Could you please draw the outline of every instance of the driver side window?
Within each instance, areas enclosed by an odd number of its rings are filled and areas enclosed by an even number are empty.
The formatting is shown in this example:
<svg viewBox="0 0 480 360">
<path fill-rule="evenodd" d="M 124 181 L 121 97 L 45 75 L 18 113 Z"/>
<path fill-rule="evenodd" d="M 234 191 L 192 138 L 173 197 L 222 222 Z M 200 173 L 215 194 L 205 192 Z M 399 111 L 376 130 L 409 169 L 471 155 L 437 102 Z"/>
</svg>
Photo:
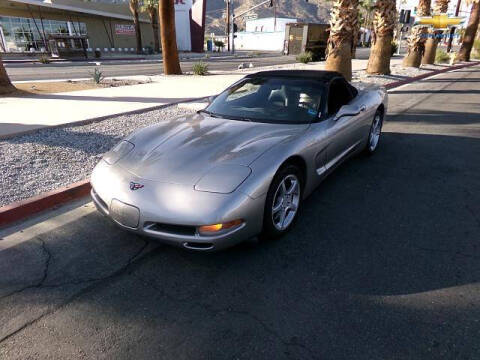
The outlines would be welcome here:
<svg viewBox="0 0 480 360">
<path fill-rule="evenodd" d="M 331 115 L 337 113 L 340 108 L 344 105 L 348 104 L 353 98 L 352 94 L 349 88 L 347 83 L 342 79 L 336 79 L 331 82 L 328 97 L 328 114 Z"/>
</svg>

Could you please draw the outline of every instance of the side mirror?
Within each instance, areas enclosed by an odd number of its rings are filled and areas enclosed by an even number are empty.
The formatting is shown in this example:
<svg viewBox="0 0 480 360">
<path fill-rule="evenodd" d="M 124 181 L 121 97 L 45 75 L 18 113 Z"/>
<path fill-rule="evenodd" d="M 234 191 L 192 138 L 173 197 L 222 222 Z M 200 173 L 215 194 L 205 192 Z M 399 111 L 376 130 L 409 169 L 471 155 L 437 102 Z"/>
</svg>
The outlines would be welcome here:
<svg viewBox="0 0 480 360">
<path fill-rule="evenodd" d="M 347 116 L 355 116 L 359 114 L 362 110 L 363 109 L 359 107 L 354 105 L 345 105 L 341 107 L 335 115 L 334 118 L 335 122 L 336 121 L 342 117 Z"/>
</svg>

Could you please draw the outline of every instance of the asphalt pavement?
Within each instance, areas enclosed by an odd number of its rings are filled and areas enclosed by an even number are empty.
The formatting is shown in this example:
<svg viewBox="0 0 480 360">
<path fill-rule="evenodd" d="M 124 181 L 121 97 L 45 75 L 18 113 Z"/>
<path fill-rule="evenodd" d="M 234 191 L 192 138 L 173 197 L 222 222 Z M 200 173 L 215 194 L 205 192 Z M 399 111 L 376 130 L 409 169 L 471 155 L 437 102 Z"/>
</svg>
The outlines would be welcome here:
<svg viewBox="0 0 480 360">
<path fill-rule="evenodd" d="M 85 62 L 71 62 L 42 64 L 38 63 L 6 64 L 5 67 L 9 76 L 12 81 L 30 81 L 43 80 L 91 78 L 91 73 L 95 67 L 99 67 L 105 76 L 109 77 L 118 76 L 145 75 L 149 76 L 158 75 L 163 72 L 163 66 L 160 60 L 136 60 L 114 61 L 98 59 Z M 182 71 L 187 72 L 191 72 L 194 64 L 199 61 L 207 62 L 210 71 L 229 71 L 236 70 L 241 63 L 251 63 L 256 67 L 295 63 L 296 61 L 293 55 L 285 56 L 278 53 L 273 53 L 249 58 L 242 56 L 238 58 L 233 57 L 229 58 L 218 58 L 212 57 L 208 59 L 198 59 L 186 60 L 181 62 Z M 355 56 L 359 59 L 367 59 L 369 54 L 369 48 L 358 48 Z M 95 65 L 97 61 L 102 65 Z"/>
<path fill-rule="evenodd" d="M 390 111 L 378 152 L 372 157 L 356 156 L 336 170 L 305 203 L 296 227 L 282 239 L 238 246 L 229 250 L 212 254 L 192 253 L 166 246 L 119 230 L 99 214 L 88 201 L 72 204 L 0 232 L 0 359 L 396 359 L 480 359 L 480 247 L 480 65 L 444 74 L 393 90 L 390 96 Z"/>
</svg>

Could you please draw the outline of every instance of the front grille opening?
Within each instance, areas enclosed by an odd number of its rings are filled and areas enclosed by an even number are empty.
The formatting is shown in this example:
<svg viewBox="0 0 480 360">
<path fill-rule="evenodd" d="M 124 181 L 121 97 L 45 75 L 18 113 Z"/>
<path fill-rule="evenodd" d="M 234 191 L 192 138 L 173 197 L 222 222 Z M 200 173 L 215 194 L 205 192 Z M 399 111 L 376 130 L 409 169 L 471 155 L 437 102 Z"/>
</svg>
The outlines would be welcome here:
<svg viewBox="0 0 480 360">
<path fill-rule="evenodd" d="M 186 242 L 185 244 L 184 242 L 184 247 L 189 249 L 200 250 L 208 250 L 213 249 L 213 244 L 211 243 L 204 243 L 190 242 Z"/>
<path fill-rule="evenodd" d="M 171 224 L 153 223 L 149 223 L 151 224 L 146 224 L 145 227 L 150 231 L 165 233 L 176 235 L 180 235 L 193 236 L 196 234 L 196 227 L 192 226 L 176 225 Z"/>
</svg>

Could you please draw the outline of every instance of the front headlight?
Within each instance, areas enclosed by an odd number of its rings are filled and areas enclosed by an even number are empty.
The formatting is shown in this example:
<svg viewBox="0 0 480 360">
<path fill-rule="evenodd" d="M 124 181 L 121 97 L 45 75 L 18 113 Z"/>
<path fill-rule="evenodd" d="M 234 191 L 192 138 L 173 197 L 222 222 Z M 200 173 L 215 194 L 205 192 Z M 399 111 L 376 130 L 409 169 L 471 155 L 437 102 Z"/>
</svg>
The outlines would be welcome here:
<svg viewBox="0 0 480 360">
<path fill-rule="evenodd" d="M 251 169 L 247 166 L 237 165 L 220 165 L 210 170 L 195 184 L 194 189 L 197 191 L 218 193 L 225 194 L 233 192 L 239 186 L 240 186 L 251 173 Z"/>
<path fill-rule="evenodd" d="M 105 160 L 108 164 L 112 165 L 114 164 L 133 150 L 134 146 L 135 145 L 130 142 L 125 140 L 123 140 L 117 144 L 112 150 L 108 152 L 103 156 L 103 160 Z"/>
</svg>

